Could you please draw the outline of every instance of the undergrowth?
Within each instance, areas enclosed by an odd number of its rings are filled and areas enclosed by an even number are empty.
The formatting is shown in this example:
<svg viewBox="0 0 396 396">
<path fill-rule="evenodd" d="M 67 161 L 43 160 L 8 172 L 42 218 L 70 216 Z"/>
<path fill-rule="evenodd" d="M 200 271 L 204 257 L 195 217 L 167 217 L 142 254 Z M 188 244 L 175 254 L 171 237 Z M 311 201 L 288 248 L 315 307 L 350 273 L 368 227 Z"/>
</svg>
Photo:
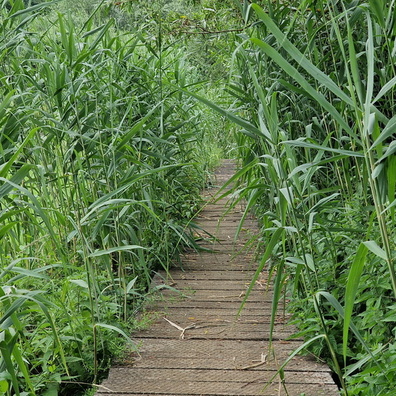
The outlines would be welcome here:
<svg viewBox="0 0 396 396">
<path fill-rule="evenodd" d="M 168 270 L 183 249 L 196 246 L 190 228 L 191 222 L 201 203 L 199 193 L 207 181 L 210 169 L 223 154 L 226 146 L 216 139 L 224 120 L 181 92 L 182 88 L 202 89 L 202 76 L 186 56 L 185 43 L 165 29 L 173 13 L 164 14 L 160 4 L 138 8 L 143 15 L 132 14 L 126 5 L 102 1 L 71 2 L 2 0 L 0 14 L 0 254 L 2 287 L 0 291 L 1 316 L 0 323 L 0 395 L 67 395 L 83 393 L 88 386 L 99 382 L 112 362 L 126 346 L 137 349 L 129 335 L 132 329 L 142 325 L 136 318 L 154 271 L 161 269 Z"/>
<path fill-rule="evenodd" d="M 291 309 L 308 351 L 331 364 L 345 395 L 391 395 L 395 386 L 395 306 L 396 290 L 394 221 L 396 181 L 394 96 L 395 76 L 395 2 L 348 0 L 227 2 L 182 0 L 153 2 L 84 2 L 3 0 L 0 12 L 0 180 L 1 340 L 0 391 L 8 395 L 71 394 L 71 383 L 96 383 L 127 340 L 154 270 L 169 268 L 182 248 L 196 244 L 189 226 L 200 205 L 199 191 L 208 180 L 209 170 L 221 157 L 239 158 L 241 166 L 235 177 L 238 199 L 247 199 L 247 210 L 254 209 L 261 223 L 260 270 L 272 262 L 275 287 L 271 336 L 278 302 L 284 292 L 292 297 Z"/>
<path fill-rule="evenodd" d="M 294 321 L 305 340 L 305 349 L 329 363 L 338 378 L 343 394 L 354 395 L 392 395 L 395 387 L 395 327 L 394 302 L 396 295 L 395 254 L 395 204 L 396 170 L 394 138 L 395 34 L 395 2 L 322 0 L 298 2 L 263 1 L 251 3 L 246 1 L 239 7 L 247 28 L 237 36 L 227 91 L 235 98 L 229 109 L 194 93 L 190 94 L 233 122 L 240 130 L 236 135 L 238 156 L 242 166 L 233 179 L 238 182 L 234 194 L 247 201 L 246 211 L 254 209 L 262 227 L 258 240 L 262 242 L 259 267 L 252 284 L 262 269 L 272 264 L 275 302 L 272 307 L 271 338 L 278 303 L 285 292 L 291 298 Z"/>
</svg>

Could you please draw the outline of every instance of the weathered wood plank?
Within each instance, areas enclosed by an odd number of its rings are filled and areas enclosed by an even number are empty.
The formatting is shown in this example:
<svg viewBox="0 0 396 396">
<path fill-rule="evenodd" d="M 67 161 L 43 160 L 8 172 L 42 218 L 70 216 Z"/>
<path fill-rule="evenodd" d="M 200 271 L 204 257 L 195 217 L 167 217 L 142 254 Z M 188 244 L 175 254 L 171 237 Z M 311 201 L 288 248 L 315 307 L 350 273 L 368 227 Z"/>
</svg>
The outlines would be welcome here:
<svg viewBox="0 0 396 396">
<path fill-rule="evenodd" d="M 159 394 L 178 395 L 182 394 L 203 395 L 274 395 L 274 390 L 278 391 L 284 387 L 293 395 L 297 395 L 295 388 L 302 390 L 306 395 L 308 390 L 312 396 L 325 395 L 329 396 L 338 394 L 337 390 L 329 373 L 319 372 L 285 372 L 283 382 L 272 372 L 264 372 L 229 370 L 167 369 L 114 368 L 108 381 L 103 384 L 111 391 L 100 391 L 100 394 L 109 394 L 119 392 L 129 392 L 129 394 Z"/>
</svg>

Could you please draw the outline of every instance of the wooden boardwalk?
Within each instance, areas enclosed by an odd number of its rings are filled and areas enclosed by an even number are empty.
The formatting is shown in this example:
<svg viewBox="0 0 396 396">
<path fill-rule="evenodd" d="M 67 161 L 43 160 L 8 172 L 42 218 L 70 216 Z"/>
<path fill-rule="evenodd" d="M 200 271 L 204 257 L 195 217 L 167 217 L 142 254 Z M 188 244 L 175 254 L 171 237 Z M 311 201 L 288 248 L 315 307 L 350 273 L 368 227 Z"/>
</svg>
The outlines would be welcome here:
<svg viewBox="0 0 396 396">
<path fill-rule="evenodd" d="M 271 304 L 271 290 L 267 284 L 266 272 L 262 273 L 241 315 L 237 319 L 237 312 L 256 267 L 249 252 L 238 253 L 249 235 L 241 236 L 235 244 L 234 237 L 241 215 L 241 210 L 236 209 L 224 216 L 227 198 L 214 203 L 211 198 L 218 190 L 214 188 L 206 191 L 208 204 L 197 220 L 200 226 L 211 234 L 217 236 L 215 240 L 203 232 L 201 246 L 209 248 L 214 252 L 188 252 L 183 259 L 183 269 L 173 269 L 169 278 L 163 273 L 156 276 L 153 285 L 164 283 L 180 291 L 165 290 L 146 309 L 156 317 L 149 329 L 133 335 L 133 339 L 140 345 L 140 354 L 131 355 L 123 365 L 111 369 L 107 380 L 103 382 L 96 395 L 149 395 L 156 396 L 251 395 L 328 396 L 339 395 L 338 389 L 331 377 L 329 368 L 309 358 L 299 356 L 292 359 L 285 369 L 283 380 L 278 375 L 273 378 L 282 363 L 300 345 L 302 341 L 286 339 L 296 330 L 287 324 L 285 319 L 280 313 L 275 326 L 273 348 L 269 350 L 269 328 Z M 226 182 L 235 170 L 232 161 L 225 161 L 217 173 L 217 185 Z M 244 234 L 257 233 L 257 226 L 253 220 L 248 220 L 244 226 Z"/>
</svg>

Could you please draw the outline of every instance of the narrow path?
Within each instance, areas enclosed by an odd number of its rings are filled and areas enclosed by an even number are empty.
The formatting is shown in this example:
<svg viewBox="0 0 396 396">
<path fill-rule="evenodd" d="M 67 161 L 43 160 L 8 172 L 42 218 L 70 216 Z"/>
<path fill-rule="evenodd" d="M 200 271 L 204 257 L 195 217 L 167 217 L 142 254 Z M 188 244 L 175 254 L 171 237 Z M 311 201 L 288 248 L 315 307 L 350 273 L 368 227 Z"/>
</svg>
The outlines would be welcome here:
<svg viewBox="0 0 396 396">
<path fill-rule="evenodd" d="M 130 362 L 121 367 L 113 367 L 96 395 L 173 395 L 177 396 L 220 395 L 256 395 L 325 396 L 340 395 L 332 379 L 329 368 L 305 357 L 294 357 L 285 369 L 283 385 L 279 376 L 269 383 L 279 367 L 292 352 L 301 345 L 301 341 L 286 339 L 294 332 L 280 313 L 275 327 L 273 348 L 274 353 L 269 351 L 269 328 L 271 304 L 271 289 L 267 287 L 267 273 L 263 271 L 239 319 L 236 315 L 255 269 L 251 254 L 245 252 L 237 254 L 248 238 L 248 234 L 257 232 L 255 221 L 251 219 L 245 223 L 243 235 L 234 244 L 234 237 L 241 215 L 241 210 L 236 209 L 223 216 L 227 203 L 227 198 L 214 203 L 212 197 L 219 189 L 213 188 L 205 192 L 208 204 L 197 220 L 200 226 L 211 234 L 216 236 L 216 241 L 202 231 L 202 246 L 213 250 L 213 252 L 188 252 L 183 259 L 183 269 L 172 270 L 170 276 L 159 274 L 154 281 L 154 286 L 164 283 L 182 292 L 166 289 L 161 292 L 161 296 L 149 305 L 147 310 L 157 317 L 149 328 L 132 336 L 140 346 L 140 355 L 130 356 Z M 225 160 L 217 173 L 217 184 L 222 185 L 235 171 L 234 162 Z"/>
</svg>

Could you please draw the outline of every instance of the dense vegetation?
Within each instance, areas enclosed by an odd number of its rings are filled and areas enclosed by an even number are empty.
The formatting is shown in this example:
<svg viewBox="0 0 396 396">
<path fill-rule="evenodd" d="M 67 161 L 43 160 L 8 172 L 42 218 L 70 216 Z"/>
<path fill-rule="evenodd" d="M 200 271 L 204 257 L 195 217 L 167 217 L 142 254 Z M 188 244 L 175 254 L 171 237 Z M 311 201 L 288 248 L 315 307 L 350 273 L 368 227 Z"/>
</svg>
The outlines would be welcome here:
<svg viewBox="0 0 396 396">
<path fill-rule="evenodd" d="M 395 267 L 395 205 L 396 178 L 394 101 L 396 41 L 395 1 L 375 0 L 247 1 L 181 0 L 152 2 L 132 1 L 39 1 L 3 0 L 0 15 L 0 241 L 1 279 L 0 395 L 76 394 L 84 389 L 83 383 L 97 383 L 113 358 L 119 354 L 136 322 L 136 313 L 146 294 L 153 270 L 169 267 L 184 246 L 194 246 L 192 217 L 200 204 L 199 191 L 207 180 L 208 168 L 221 156 L 229 155 L 240 159 L 235 196 L 246 199 L 261 223 L 259 269 L 270 267 L 275 283 L 274 313 L 284 291 L 290 299 L 294 320 L 306 340 L 305 349 L 330 363 L 345 395 L 391 395 L 396 384 L 395 315 L 396 280 Z"/>
<path fill-rule="evenodd" d="M 277 298 L 284 286 L 291 297 L 295 320 L 306 340 L 307 349 L 316 355 L 326 359 L 333 368 L 345 393 L 351 395 L 392 395 L 396 384 L 395 317 L 396 278 L 395 273 L 395 195 L 396 179 L 395 134 L 395 40 L 396 36 L 395 3 L 386 1 L 330 1 L 262 2 L 262 7 L 255 3 L 245 12 L 246 23 L 255 23 L 249 34 L 241 38 L 235 57 L 234 72 L 229 90 L 234 93 L 241 116 L 249 121 L 236 120 L 245 132 L 237 135 L 239 155 L 244 164 L 240 172 L 241 193 L 256 210 L 261 221 L 265 252 L 262 256 L 261 266 L 269 266 L 273 270 Z"/>
<path fill-rule="evenodd" d="M 133 327 L 139 303 L 146 294 L 153 270 L 168 267 L 186 245 L 195 245 L 190 228 L 191 220 L 200 203 L 199 192 L 207 179 L 207 167 L 215 162 L 221 151 L 206 133 L 207 128 L 223 128 L 224 120 L 209 112 L 204 120 L 201 107 L 192 99 L 181 94 L 179 88 L 195 83 L 202 78 L 183 52 L 183 46 L 162 27 L 158 6 L 148 10 L 142 7 L 138 20 L 113 5 L 88 1 L 82 7 L 76 2 L 38 2 L 30 4 L 18 0 L 4 2 L 0 14 L 0 142 L 1 168 L 0 206 L 1 314 L 1 341 L 0 394 L 75 394 L 85 386 L 74 388 L 72 384 L 97 383 Z"/>
</svg>

